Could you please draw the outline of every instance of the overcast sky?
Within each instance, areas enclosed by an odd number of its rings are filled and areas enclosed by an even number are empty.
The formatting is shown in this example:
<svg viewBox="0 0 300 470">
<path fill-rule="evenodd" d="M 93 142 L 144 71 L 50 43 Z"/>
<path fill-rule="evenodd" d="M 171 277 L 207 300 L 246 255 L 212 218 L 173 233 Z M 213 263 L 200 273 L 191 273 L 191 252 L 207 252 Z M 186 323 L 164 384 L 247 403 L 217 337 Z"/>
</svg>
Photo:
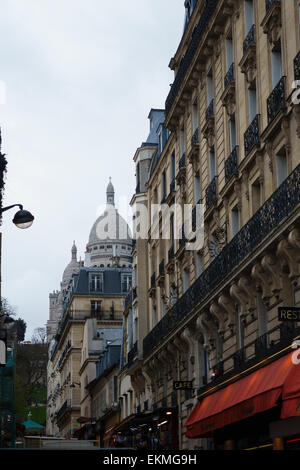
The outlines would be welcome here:
<svg viewBox="0 0 300 470">
<path fill-rule="evenodd" d="M 133 157 L 136 149 L 146 138 L 149 132 L 148 114 L 151 108 L 162 108 L 174 77 L 168 65 L 177 48 L 183 31 L 184 15 L 184 0 L 2 0 L 0 20 L 0 79 L 6 90 L 6 101 L 0 105 L 0 123 L 2 131 L 2 151 L 7 154 L 8 168 L 3 206 L 20 202 L 35 215 L 35 222 L 29 230 L 20 230 L 12 224 L 14 209 L 3 214 L 2 294 L 17 310 L 17 314 L 27 322 L 26 340 L 30 340 L 34 329 L 45 325 L 48 318 L 49 293 L 59 288 L 63 270 L 71 258 L 71 247 L 74 239 L 78 248 L 78 255 L 84 259 L 84 253 L 90 230 L 105 199 L 105 190 L 111 175 L 117 198 L 127 197 L 129 201 L 134 191 L 135 183 Z"/>
</svg>

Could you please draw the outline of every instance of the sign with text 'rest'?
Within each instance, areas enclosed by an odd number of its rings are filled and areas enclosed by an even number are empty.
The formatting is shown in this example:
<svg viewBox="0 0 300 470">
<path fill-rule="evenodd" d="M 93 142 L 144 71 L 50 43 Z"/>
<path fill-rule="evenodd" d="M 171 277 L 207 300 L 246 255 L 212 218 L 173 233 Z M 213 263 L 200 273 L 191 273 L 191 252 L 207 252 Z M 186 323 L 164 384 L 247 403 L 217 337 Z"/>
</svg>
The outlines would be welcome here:
<svg viewBox="0 0 300 470">
<path fill-rule="evenodd" d="M 191 381 L 173 381 L 173 389 L 176 390 L 192 390 L 193 388 L 193 382 Z"/>
<path fill-rule="evenodd" d="M 8 331 L 0 329 L 0 366 L 5 366 L 7 361 L 6 354 L 7 332 Z"/>
<path fill-rule="evenodd" d="M 294 307 L 279 307 L 278 310 L 278 320 L 281 321 L 287 321 L 285 322 L 292 321 L 300 321 L 300 308 Z"/>
</svg>

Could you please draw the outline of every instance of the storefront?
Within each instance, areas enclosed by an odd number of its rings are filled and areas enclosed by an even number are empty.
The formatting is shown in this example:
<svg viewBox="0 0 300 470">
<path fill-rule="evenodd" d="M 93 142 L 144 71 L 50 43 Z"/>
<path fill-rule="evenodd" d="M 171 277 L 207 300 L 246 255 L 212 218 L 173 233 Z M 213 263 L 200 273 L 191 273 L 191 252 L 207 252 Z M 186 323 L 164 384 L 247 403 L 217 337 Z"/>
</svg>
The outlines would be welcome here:
<svg viewBox="0 0 300 470">
<path fill-rule="evenodd" d="M 238 380 L 232 381 L 227 385 L 213 392 L 200 397 L 198 401 L 186 423 L 187 430 L 186 434 L 189 439 L 208 438 L 212 449 L 261 450 L 266 450 L 290 448 L 298 448 L 300 441 L 300 365 L 295 364 L 293 359 L 295 352 L 291 352 L 254 371 L 245 371 Z M 286 420 L 292 420 L 293 426 Z"/>
<path fill-rule="evenodd" d="M 121 422 L 114 430 L 112 441 L 114 447 L 124 447 L 137 449 L 160 450 L 178 450 L 178 416 L 177 409 L 173 408 L 168 409 L 162 408 L 152 412 L 132 415 Z"/>
</svg>

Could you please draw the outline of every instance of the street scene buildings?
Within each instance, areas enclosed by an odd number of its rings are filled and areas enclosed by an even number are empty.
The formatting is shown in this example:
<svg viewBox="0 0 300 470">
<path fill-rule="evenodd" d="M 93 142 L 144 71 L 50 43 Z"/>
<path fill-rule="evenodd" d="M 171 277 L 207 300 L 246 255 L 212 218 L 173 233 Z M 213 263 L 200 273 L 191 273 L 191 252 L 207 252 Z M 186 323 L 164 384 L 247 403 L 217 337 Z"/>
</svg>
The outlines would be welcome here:
<svg viewBox="0 0 300 470">
<path fill-rule="evenodd" d="M 300 332 L 296 322 L 283 322 L 278 320 L 278 307 L 300 307 L 299 265 L 300 257 L 299 205 L 300 106 L 297 97 L 300 35 L 299 30 L 300 6 L 299 1 L 197 0 L 185 2 L 186 15 L 184 33 L 169 66 L 174 72 L 174 79 L 164 109 L 150 109 L 150 135 L 137 149 L 133 159 L 136 167 L 136 189 L 131 202 L 134 213 L 134 230 L 130 264 L 122 268 L 120 260 L 114 268 L 94 268 L 97 274 L 133 272 L 127 288 L 120 291 L 119 316 L 114 320 L 94 319 L 92 312 L 81 319 L 74 314 L 70 331 L 74 340 L 65 334 L 48 358 L 52 364 L 65 354 L 68 364 L 77 349 L 77 366 L 71 365 L 61 377 L 60 387 L 75 380 L 81 384 L 61 400 L 54 421 L 60 434 L 95 437 L 104 446 L 171 449 L 286 449 L 300 436 L 299 395 L 291 378 L 295 373 L 291 345 Z M 173 205 L 182 209 L 188 203 L 192 208 L 192 227 L 197 234 L 196 206 L 202 204 L 204 242 L 196 249 L 187 249 L 188 238 L 182 221 L 179 225 Z M 110 331 L 119 332 L 104 347 L 96 332 L 108 338 L 102 321 L 109 321 Z M 146 208 L 148 212 L 146 236 L 138 236 L 141 230 L 139 215 Z M 153 224 L 161 235 L 163 226 L 169 226 L 169 237 L 153 237 Z M 98 305 L 98 297 L 89 295 L 87 284 L 82 296 Z M 151 218 L 152 204 L 161 204 L 161 210 Z M 67 312 L 73 301 L 69 294 L 66 301 Z M 94 345 L 87 348 L 89 331 Z M 79 429 L 71 421 L 78 416 Z M 68 327 L 65 319 L 60 334 Z M 64 415 L 69 425 L 61 424 Z M 76 275 L 69 281 L 76 285 Z"/>
<path fill-rule="evenodd" d="M 300 234 L 300 0 L 184 0 L 184 30 L 176 51 L 169 63 L 174 79 L 164 105 L 148 110 L 149 132 L 138 141 L 135 153 L 126 157 L 135 165 L 136 187 L 130 202 L 132 220 L 126 221 L 118 211 L 113 177 L 99 192 L 100 202 L 106 201 L 106 208 L 92 226 L 83 260 L 79 259 L 75 242 L 71 248 L 71 260 L 63 272 L 60 289 L 49 293 L 46 436 L 95 442 L 102 448 L 126 448 L 156 450 L 277 450 L 300 449 Z"/>
</svg>

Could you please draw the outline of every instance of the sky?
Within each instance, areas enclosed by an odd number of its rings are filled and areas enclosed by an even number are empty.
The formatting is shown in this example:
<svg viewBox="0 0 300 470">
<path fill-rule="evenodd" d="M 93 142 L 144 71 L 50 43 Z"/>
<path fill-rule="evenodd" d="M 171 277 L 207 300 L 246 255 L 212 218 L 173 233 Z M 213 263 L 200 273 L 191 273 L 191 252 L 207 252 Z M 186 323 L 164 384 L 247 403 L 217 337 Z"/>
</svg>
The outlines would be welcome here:
<svg viewBox="0 0 300 470">
<path fill-rule="evenodd" d="M 23 318 L 27 325 L 26 340 L 31 340 L 35 328 L 45 327 L 49 314 L 49 293 L 59 289 L 63 271 L 71 258 L 71 249 L 74 239 L 78 249 L 78 258 L 83 257 L 90 230 L 105 200 L 108 181 L 111 175 L 116 200 L 130 201 L 136 185 L 133 158 L 136 150 L 149 134 L 148 114 L 151 108 L 163 108 L 173 79 L 173 73 L 168 67 L 169 61 L 176 51 L 183 31 L 184 17 L 184 0 L 2 0 L 0 20 L 0 123 L 2 134 L 2 152 L 6 154 L 8 164 L 3 206 L 20 203 L 36 217 L 32 227 L 26 230 L 18 229 L 12 222 L 15 210 L 4 212 L 2 224 L 2 294 L 16 310 L 17 317 Z"/>
</svg>

